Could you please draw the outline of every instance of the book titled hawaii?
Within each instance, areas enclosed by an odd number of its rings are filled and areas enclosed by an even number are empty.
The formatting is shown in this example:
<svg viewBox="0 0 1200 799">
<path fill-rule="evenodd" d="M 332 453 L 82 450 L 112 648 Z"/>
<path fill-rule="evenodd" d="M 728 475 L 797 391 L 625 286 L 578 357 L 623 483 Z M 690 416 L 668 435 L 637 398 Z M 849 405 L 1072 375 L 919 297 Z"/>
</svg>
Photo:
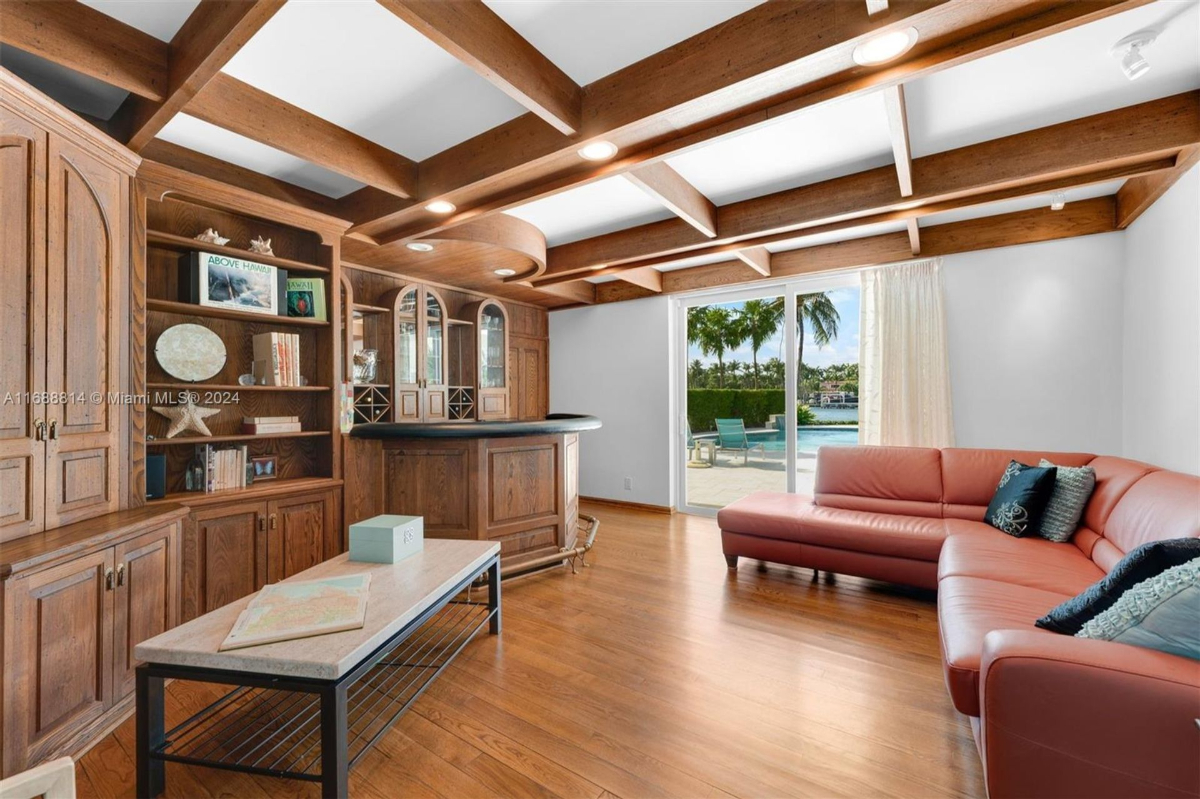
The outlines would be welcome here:
<svg viewBox="0 0 1200 799">
<path fill-rule="evenodd" d="M 326 321 L 327 317 L 324 279 L 316 278 L 288 278 L 287 283 L 287 316 L 292 317 L 309 318 L 321 321 Z"/>
</svg>

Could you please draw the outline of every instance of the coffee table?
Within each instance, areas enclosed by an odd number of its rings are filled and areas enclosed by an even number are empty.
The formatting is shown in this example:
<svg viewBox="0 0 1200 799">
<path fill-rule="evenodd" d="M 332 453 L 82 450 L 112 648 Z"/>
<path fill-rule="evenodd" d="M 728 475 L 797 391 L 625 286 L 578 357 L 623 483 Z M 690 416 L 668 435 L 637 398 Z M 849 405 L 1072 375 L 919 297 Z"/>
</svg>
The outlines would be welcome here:
<svg viewBox="0 0 1200 799">
<path fill-rule="evenodd" d="M 426 539 L 423 551 L 396 564 L 351 563 L 344 554 L 290 577 L 289 582 L 369 572 L 371 576 L 366 621 L 361 629 L 221 652 L 217 649 L 252 596 L 248 596 L 137 645 L 136 708 L 137 796 L 157 796 L 165 789 L 165 763 L 169 761 L 321 783 L 325 797 L 346 797 L 349 770 L 416 699 L 486 623 L 493 635 L 501 632 L 499 544 L 494 542 Z M 167 731 L 164 722 L 164 681 L 168 679 L 225 684 L 234 688 L 207 707 Z M 478 602 L 471 595 L 471 583 L 487 572 L 487 599 Z"/>
</svg>

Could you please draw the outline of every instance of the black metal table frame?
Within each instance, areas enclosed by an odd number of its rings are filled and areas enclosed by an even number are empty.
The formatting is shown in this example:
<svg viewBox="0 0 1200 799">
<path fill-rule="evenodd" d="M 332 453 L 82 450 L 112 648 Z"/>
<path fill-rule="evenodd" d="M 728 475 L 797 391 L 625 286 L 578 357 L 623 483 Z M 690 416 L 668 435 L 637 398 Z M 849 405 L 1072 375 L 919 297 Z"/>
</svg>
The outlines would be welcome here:
<svg viewBox="0 0 1200 799">
<path fill-rule="evenodd" d="M 368 655 L 348 673 L 334 680 L 286 677 L 258 673 L 152 663 L 139 665 L 136 674 L 136 790 L 138 798 L 159 796 L 165 790 L 165 763 L 170 761 L 255 774 L 321 781 L 323 797 L 346 797 L 349 770 L 395 722 L 437 677 L 487 621 L 494 636 L 501 633 L 500 562 L 497 554 L 461 581 Z M 162 750 L 170 743 L 165 727 L 164 682 L 168 679 L 225 684 L 240 687 L 174 728 L 173 733 L 218 706 L 242 688 L 259 688 L 316 695 L 318 699 L 320 738 L 320 775 L 285 773 L 275 770 L 168 754 Z M 370 739 L 352 760 L 348 757 L 347 724 L 347 691 L 375 666 L 484 573 L 488 575 L 488 612 L 436 669 Z"/>
</svg>

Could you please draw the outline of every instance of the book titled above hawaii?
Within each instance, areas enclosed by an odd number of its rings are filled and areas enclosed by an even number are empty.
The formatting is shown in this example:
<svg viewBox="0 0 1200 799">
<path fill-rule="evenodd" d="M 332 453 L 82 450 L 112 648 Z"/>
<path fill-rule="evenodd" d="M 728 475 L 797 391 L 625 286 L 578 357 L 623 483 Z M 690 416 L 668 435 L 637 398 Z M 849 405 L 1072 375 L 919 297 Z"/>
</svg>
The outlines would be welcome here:
<svg viewBox="0 0 1200 799">
<path fill-rule="evenodd" d="M 191 302 L 199 305 L 267 315 L 286 316 L 287 271 L 276 267 L 228 256 L 202 252 L 193 252 L 190 257 L 188 278 Z"/>
<path fill-rule="evenodd" d="M 370 574 L 364 573 L 319 579 L 276 583 L 263 587 L 239 615 L 230 632 L 219 647 L 220 651 L 242 648 L 362 628 L 364 624 L 369 593 Z"/>
<path fill-rule="evenodd" d="M 327 321 L 327 316 L 324 279 L 316 278 L 288 278 L 287 283 L 287 316 L 292 317 L 309 318 L 321 321 Z"/>
</svg>

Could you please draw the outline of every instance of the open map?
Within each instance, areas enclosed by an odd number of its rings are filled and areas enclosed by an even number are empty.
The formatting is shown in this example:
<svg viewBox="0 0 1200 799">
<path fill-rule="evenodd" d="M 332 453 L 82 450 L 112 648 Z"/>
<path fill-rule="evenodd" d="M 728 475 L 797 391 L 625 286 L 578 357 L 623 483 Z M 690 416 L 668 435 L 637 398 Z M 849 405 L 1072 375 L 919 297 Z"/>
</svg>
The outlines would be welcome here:
<svg viewBox="0 0 1200 799">
<path fill-rule="evenodd" d="M 264 587 L 239 616 L 229 634 L 218 649 L 222 651 L 360 628 L 364 626 L 370 579 L 369 573 L 295 582 L 283 582 Z"/>
</svg>

